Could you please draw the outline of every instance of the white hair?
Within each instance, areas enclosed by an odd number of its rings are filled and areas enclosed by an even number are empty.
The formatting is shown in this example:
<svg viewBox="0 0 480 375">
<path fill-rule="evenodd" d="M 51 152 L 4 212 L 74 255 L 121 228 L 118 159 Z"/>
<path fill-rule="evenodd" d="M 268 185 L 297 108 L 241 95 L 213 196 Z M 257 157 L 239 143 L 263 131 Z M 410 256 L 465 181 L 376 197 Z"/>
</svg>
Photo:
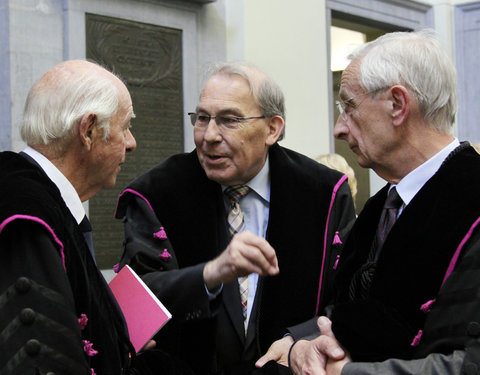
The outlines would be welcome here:
<svg viewBox="0 0 480 375">
<path fill-rule="evenodd" d="M 249 85 L 252 95 L 262 114 L 266 117 L 281 116 L 286 123 L 285 100 L 284 95 L 280 87 L 266 74 L 253 64 L 243 61 L 235 61 L 233 62 L 220 62 L 212 64 L 207 71 L 208 78 L 218 74 L 231 75 L 238 75 L 245 79 Z M 279 141 L 284 138 L 285 130 L 285 125 L 278 140 Z"/>
<path fill-rule="evenodd" d="M 442 47 L 434 30 L 425 29 L 414 32 L 395 32 L 386 34 L 360 47 L 349 56 L 350 60 L 361 59 L 359 84 L 365 91 L 374 93 L 398 84 L 403 85 L 413 92 L 419 104 L 420 110 L 426 121 L 437 131 L 443 133 L 452 133 L 457 107 L 457 76 L 455 68 L 450 58 Z"/>
<path fill-rule="evenodd" d="M 111 79 L 104 75 L 94 74 L 87 70 L 80 73 L 65 72 L 61 71 L 52 78 L 42 78 L 32 87 L 26 100 L 23 117 L 20 127 L 21 138 L 29 145 L 50 145 L 61 153 L 73 136 L 79 121 L 85 115 L 91 113 L 95 114 L 99 128 L 103 130 L 103 139 L 108 139 L 111 119 L 118 110 L 118 91 Z"/>
</svg>

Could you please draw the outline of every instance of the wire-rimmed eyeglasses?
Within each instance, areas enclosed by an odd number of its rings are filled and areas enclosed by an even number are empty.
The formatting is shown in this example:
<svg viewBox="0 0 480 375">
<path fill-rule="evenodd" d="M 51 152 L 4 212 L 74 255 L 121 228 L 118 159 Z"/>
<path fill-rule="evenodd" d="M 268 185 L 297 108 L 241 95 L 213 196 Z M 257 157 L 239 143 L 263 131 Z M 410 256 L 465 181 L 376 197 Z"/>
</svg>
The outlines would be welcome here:
<svg viewBox="0 0 480 375">
<path fill-rule="evenodd" d="M 384 88 L 380 88 L 382 89 L 378 89 L 372 90 L 367 92 L 350 98 L 345 100 L 341 100 L 341 99 L 335 101 L 336 106 L 339 113 L 339 114 L 344 121 L 347 121 L 351 110 L 354 108 L 358 108 L 361 103 L 360 103 L 355 107 L 352 106 L 352 101 L 361 97 L 378 92 L 384 90 Z"/>
<path fill-rule="evenodd" d="M 189 112 L 190 119 L 193 126 L 202 129 L 207 128 L 211 120 L 214 119 L 217 126 L 230 130 L 237 129 L 242 122 L 253 119 L 262 119 L 266 117 L 265 115 L 259 116 L 243 117 L 228 115 L 221 115 L 211 116 L 203 114 L 198 114 L 194 112 Z"/>
</svg>

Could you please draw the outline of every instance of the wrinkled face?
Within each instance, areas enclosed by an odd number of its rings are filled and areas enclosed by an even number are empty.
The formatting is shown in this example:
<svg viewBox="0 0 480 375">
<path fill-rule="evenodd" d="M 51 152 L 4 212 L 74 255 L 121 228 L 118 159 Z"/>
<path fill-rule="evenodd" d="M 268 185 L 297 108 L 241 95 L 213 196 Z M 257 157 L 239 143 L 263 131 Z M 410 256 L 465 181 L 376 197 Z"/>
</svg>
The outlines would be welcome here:
<svg viewBox="0 0 480 375">
<path fill-rule="evenodd" d="M 203 128 L 194 127 L 194 139 L 199 160 L 209 179 L 213 180 L 221 184 L 230 186 L 245 183 L 252 179 L 263 167 L 269 147 L 275 143 L 278 138 L 277 132 L 269 125 L 274 120 L 268 119 L 252 119 L 241 122 L 236 129 L 226 129 L 216 124 L 215 120 L 211 119 L 207 127 Z M 215 116 L 219 115 L 244 117 L 259 116 L 263 115 L 254 100 L 247 82 L 243 77 L 236 75 L 227 75 L 219 74 L 210 78 L 203 89 L 196 111 L 199 115 Z"/>
<path fill-rule="evenodd" d="M 335 125 L 334 132 L 334 136 L 338 139 L 342 139 L 346 141 L 351 149 L 357 156 L 357 162 L 363 167 L 375 168 L 386 160 L 392 139 L 389 123 L 391 123 L 391 118 L 387 117 L 388 101 L 384 100 L 386 93 L 379 93 L 373 98 L 359 85 L 360 69 L 360 62 L 354 59 L 345 70 L 342 75 L 339 95 L 341 100 L 345 102 L 345 111 L 347 114 L 347 121 L 339 116 Z"/>
<path fill-rule="evenodd" d="M 130 122 L 133 115 L 133 110 L 131 98 L 126 88 L 123 86 L 119 93 L 119 105 L 118 110 L 110 122 L 110 132 L 107 140 L 102 139 L 103 135 L 101 131 L 97 134 L 92 149 L 93 165 L 93 169 L 90 173 L 91 180 L 91 184 L 103 188 L 110 188 L 115 185 L 117 176 L 120 171 L 122 165 L 125 161 L 125 155 L 127 151 L 133 151 L 136 146 L 136 142 L 130 130 Z"/>
</svg>

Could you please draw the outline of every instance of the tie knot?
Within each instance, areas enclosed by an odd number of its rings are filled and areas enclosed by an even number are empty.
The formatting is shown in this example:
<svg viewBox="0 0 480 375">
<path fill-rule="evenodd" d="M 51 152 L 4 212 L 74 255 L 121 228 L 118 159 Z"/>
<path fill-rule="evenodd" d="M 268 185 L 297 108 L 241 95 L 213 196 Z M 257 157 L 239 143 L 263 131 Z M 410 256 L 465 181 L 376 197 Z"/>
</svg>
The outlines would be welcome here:
<svg viewBox="0 0 480 375">
<path fill-rule="evenodd" d="M 247 185 L 237 185 L 235 186 L 231 186 L 225 189 L 224 194 L 228 197 L 232 204 L 233 203 L 238 202 L 241 198 L 245 196 L 249 193 L 250 189 Z"/>
<path fill-rule="evenodd" d="M 395 187 L 393 187 L 388 193 L 387 199 L 386 199 L 385 203 L 384 208 L 389 209 L 399 209 L 403 203 L 402 199 L 399 195 Z"/>
</svg>

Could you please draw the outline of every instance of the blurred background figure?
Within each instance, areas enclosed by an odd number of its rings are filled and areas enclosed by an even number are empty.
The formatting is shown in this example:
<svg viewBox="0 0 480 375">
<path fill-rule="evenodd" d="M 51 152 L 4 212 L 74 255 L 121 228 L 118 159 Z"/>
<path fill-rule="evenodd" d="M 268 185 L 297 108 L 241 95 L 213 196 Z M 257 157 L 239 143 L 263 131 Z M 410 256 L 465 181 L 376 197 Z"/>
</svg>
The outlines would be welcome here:
<svg viewBox="0 0 480 375">
<path fill-rule="evenodd" d="M 316 161 L 326 166 L 341 172 L 348 176 L 348 184 L 350 188 L 353 200 L 356 208 L 357 182 L 353 168 L 350 166 L 344 157 L 336 153 L 330 153 L 326 154 L 322 154 L 315 158 Z"/>
</svg>

